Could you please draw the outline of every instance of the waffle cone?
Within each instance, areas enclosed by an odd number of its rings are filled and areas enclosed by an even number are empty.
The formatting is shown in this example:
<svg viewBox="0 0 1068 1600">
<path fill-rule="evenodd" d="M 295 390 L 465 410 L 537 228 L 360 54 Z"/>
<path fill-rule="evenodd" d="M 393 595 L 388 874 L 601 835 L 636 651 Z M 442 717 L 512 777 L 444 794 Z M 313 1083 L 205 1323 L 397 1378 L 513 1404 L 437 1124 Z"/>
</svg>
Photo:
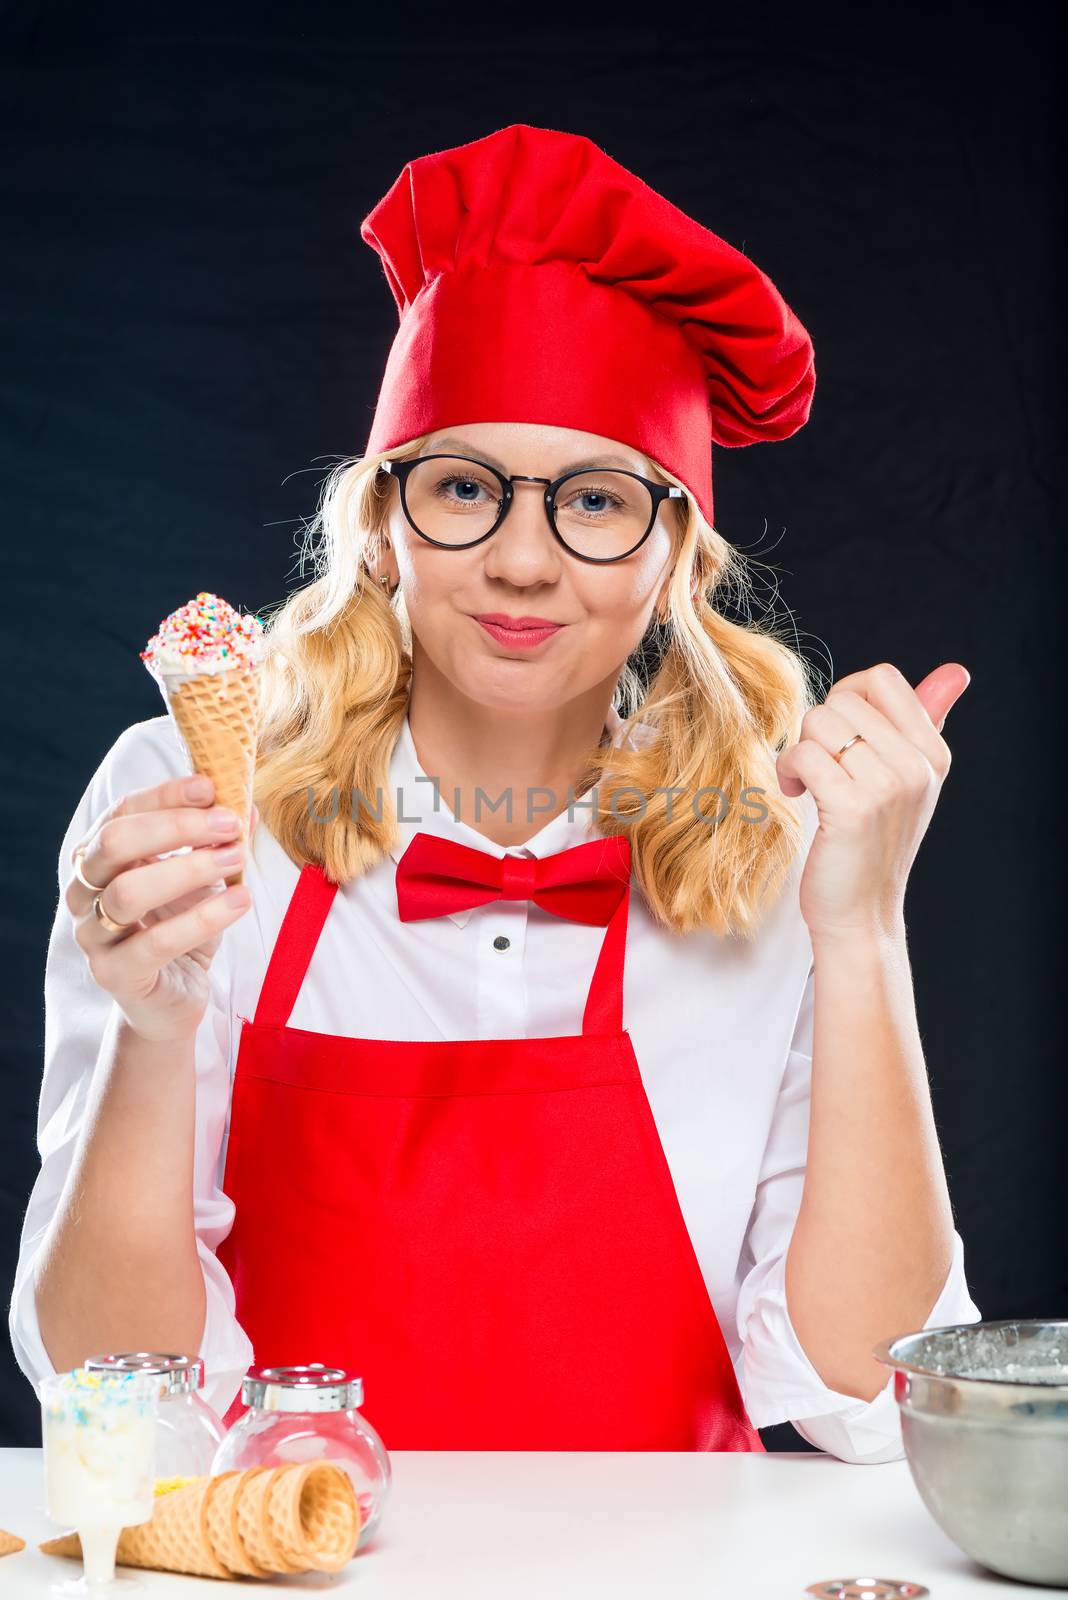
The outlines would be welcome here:
<svg viewBox="0 0 1068 1600">
<path fill-rule="evenodd" d="M 25 1540 L 14 1534 L 0 1528 L 0 1556 L 15 1553 L 25 1548 Z"/>
<path fill-rule="evenodd" d="M 274 1539 L 292 1570 L 336 1571 L 346 1564 L 356 1550 L 361 1522 L 360 1509 L 351 1480 L 341 1467 L 327 1460 L 273 1469 L 265 1507 Z"/>
<path fill-rule="evenodd" d="M 249 1480 L 243 1491 L 236 1499 L 236 1512 L 239 1537 L 249 1559 L 263 1571 L 276 1573 L 294 1570 L 289 1564 L 282 1548 L 275 1536 L 272 1521 L 268 1513 L 268 1497 L 273 1484 L 280 1473 L 291 1472 L 293 1468 L 258 1469 L 244 1474 Z"/>
<path fill-rule="evenodd" d="M 215 1554 L 208 1533 L 208 1503 L 217 1488 L 217 1479 L 206 1476 L 158 1497 L 155 1502 L 151 1519 L 143 1524 L 122 1529 L 116 1560 L 124 1565 L 179 1571 L 202 1576 L 229 1577 L 229 1571 Z"/>
<path fill-rule="evenodd" d="M 53 1555 L 81 1559 L 82 1555 L 80 1540 L 77 1533 L 67 1533 L 40 1543 L 39 1547 L 42 1552 Z"/>
<path fill-rule="evenodd" d="M 250 1481 L 254 1476 L 266 1474 L 267 1468 L 258 1468 L 245 1471 L 234 1471 L 219 1475 L 215 1494 L 211 1496 L 208 1507 L 209 1534 L 214 1550 L 222 1562 L 236 1575 L 255 1577 L 267 1576 L 272 1569 L 259 1563 L 242 1537 L 238 1513 L 239 1499 L 247 1493 Z"/>
<path fill-rule="evenodd" d="M 341 1467 L 327 1460 L 205 1476 L 157 1497 L 150 1522 L 121 1530 L 116 1557 L 116 1564 L 222 1578 L 238 1576 L 265 1577 L 275 1573 L 340 1570 L 356 1553 L 361 1519 L 360 1508 L 350 1479 Z M 82 1554 L 79 1537 L 75 1532 L 41 1543 L 44 1553 L 79 1558 Z"/>
<path fill-rule="evenodd" d="M 212 778 L 215 788 L 215 804 L 233 809 L 241 821 L 241 837 L 247 844 L 252 800 L 252 788 L 260 714 L 260 670 L 253 668 L 205 674 L 187 679 L 165 681 L 167 703 L 190 756 L 194 771 Z M 240 884 L 243 875 L 240 868 L 225 879 L 228 885 Z"/>
</svg>

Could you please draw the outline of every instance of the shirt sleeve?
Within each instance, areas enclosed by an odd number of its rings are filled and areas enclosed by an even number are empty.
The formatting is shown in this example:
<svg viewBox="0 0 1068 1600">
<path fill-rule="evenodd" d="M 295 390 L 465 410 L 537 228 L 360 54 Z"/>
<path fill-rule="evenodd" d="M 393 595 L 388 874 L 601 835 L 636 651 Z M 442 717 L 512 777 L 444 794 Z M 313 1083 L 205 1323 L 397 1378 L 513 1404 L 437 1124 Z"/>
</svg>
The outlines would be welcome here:
<svg viewBox="0 0 1068 1600">
<path fill-rule="evenodd" d="M 31 1384 L 55 1370 L 40 1335 L 35 1303 L 35 1276 L 42 1246 L 65 1184 L 84 1117 L 90 1083 L 115 1002 L 94 982 L 84 955 L 74 938 L 73 920 L 63 897 L 73 872 L 70 851 L 101 813 L 121 794 L 188 772 L 187 761 L 168 717 L 159 717 L 128 727 L 107 753 L 85 789 L 64 836 L 58 864 L 59 898 L 46 957 L 44 1062 L 37 1121 L 37 1138 L 41 1167 L 26 1207 L 9 1310 L 9 1331 L 15 1358 Z M 210 967 L 210 1001 L 196 1039 L 196 1124 L 193 1222 L 206 1288 L 207 1310 L 200 1350 L 207 1371 L 203 1398 L 221 1414 L 229 1406 L 252 1359 L 251 1343 L 236 1320 L 233 1288 L 214 1251 L 233 1225 L 234 1205 L 216 1185 L 219 1157 L 229 1109 L 233 1037 L 226 941 L 224 937 Z"/>
<path fill-rule="evenodd" d="M 807 1154 L 811 1085 L 814 972 L 810 966 L 760 1174 L 742 1258 L 750 1265 L 740 1287 L 736 1313 L 742 1356 L 739 1379 L 749 1418 L 757 1429 L 788 1421 L 810 1443 L 844 1461 L 868 1465 L 905 1458 L 891 1368 L 884 1388 L 869 1402 L 826 1386 L 801 1345 L 788 1313 L 785 1285 L 786 1256 L 801 1202 Z M 963 1240 L 954 1229 L 953 1256 L 942 1289 L 923 1326 L 927 1328 L 978 1321 L 982 1315 L 970 1296 L 964 1270 Z"/>
</svg>

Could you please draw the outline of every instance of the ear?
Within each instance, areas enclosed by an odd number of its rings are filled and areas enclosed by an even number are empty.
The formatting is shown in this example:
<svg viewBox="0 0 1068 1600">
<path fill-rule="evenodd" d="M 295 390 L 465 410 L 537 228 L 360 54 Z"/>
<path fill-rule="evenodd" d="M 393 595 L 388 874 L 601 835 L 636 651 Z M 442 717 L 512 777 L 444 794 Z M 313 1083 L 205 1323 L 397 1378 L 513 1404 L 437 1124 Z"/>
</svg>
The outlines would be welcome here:
<svg viewBox="0 0 1068 1600">
<path fill-rule="evenodd" d="M 658 596 L 655 611 L 658 621 L 662 624 L 668 620 L 668 611 L 667 604 L 670 587 L 670 578 L 663 586 Z M 701 595 L 700 585 L 695 581 L 691 591 L 691 600 L 695 607 Z"/>
</svg>

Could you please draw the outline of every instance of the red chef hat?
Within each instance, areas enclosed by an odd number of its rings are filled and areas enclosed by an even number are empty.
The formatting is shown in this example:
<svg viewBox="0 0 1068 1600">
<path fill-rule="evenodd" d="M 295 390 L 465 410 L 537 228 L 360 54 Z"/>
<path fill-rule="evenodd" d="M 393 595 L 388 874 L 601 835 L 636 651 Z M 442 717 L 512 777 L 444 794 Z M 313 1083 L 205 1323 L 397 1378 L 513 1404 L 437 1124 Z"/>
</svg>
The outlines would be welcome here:
<svg viewBox="0 0 1068 1600">
<path fill-rule="evenodd" d="M 532 422 L 573 428 L 613 438 L 657 460 L 691 490 L 709 522 L 713 520 L 710 440 L 729 447 L 789 437 L 807 422 L 816 378 L 811 337 L 766 275 L 742 253 L 668 201 L 584 136 L 516 123 L 469 143 L 411 160 L 361 224 L 361 236 L 379 255 L 401 317 L 382 380 L 366 454 L 389 450 L 431 430 L 480 421 Z"/>
</svg>

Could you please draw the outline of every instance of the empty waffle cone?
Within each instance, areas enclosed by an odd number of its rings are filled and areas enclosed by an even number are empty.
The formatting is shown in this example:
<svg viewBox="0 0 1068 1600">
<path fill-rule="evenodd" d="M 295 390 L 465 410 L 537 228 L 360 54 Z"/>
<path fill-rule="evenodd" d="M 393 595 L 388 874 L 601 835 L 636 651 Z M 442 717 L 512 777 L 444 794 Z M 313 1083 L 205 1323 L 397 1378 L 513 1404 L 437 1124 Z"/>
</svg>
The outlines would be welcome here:
<svg viewBox="0 0 1068 1600">
<path fill-rule="evenodd" d="M 216 1491 L 208 1501 L 208 1529 L 213 1548 L 220 1560 L 236 1575 L 255 1577 L 267 1576 L 272 1569 L 259 1563 L 254 1557 L 253 1551 L 242 1536 L 239 1517 L 239 1501 L 247 1494 L 250 1481 L 253 1477 L 266 1474 L 268 1468 L 256 1468 L 245 1471 L 234 1471 L 218 1475 Z"/>
<path fill-rule="evenodd" d="M 240 838 L 247 843 L 252 803 L 252 789 L 260 714 L 260 669 L 254 667 L 165 680 L 166 699 L 174 721 L 189 752 L 194 771 L 212 778 L 215 788 L 214 804 L 232 809 L 241 821 Z M 225 879 L 227 885 L 241 884 L 242 874 L 240 868 Z"/>
<path fill-rule="evenodd" d="M 222 1578 L 237 1576 L 264 1577 L 274 1573 L 340 1570 L 356 1553 L 361 1519 L 360 1508 L 350 1479 L 343 1469 L 329 1460 L 205 1476 L 157 1497 L 150 1522 L 121 1530 L 116 1557 L 117 1564 Z M 49 1540 L 39 1546 L 46 1553 L 78 1558 L 83 1554 L 77 1533 Z"/>
<path fill-rule="evenodd" d="M 67 1533 L 40 1543 L 39 1547 L 41 1551 L 47 1554 L 80 1559 L 82 1555 L 80 1540 L 77 1533 Z"/>
<path fill-rule="evenodd" d="M 293 1472 L 293 1467 L 251 1469 L 242 1475 L 249 1480 L 235 1500 L 235 1508 L 239 1537 L 249 1560 L 263 1571 L 277 1573 L 295 1570 L 288 1562 L 284 1551 L 275 1536 L 272 1519 L 268 1511 L 268 1496 L 279 1475 Z"/>
<path fill-rule="evenodd" d="M 0 1528 L 0 1556 L 15 1553 L 25 1548 L 25 1540 L 14 1534 Z"/>
<path fill-rule="evenodd" d="M 266 1511 L 274 1540 L 291 1570 L 336 1571 L 346 1564 L 356 1551 L 362 1517 L 352 1482 L 341 1467 L 327 1460 L 274 1469 L 266 1500 Z"/>
<path fill-rule="evenodd" d="M 223 1578 L 230 1576 L 229 1570 L 216 1555 L 209 1536 L 208 1502 L 217 1489 L 218 1479 L 206 1475 L 156 1498 L 151 1519 L 145 1523 L 122 1529 L 116 1560 L 124 1565 L 176 1571 Z"/>
</svg>

